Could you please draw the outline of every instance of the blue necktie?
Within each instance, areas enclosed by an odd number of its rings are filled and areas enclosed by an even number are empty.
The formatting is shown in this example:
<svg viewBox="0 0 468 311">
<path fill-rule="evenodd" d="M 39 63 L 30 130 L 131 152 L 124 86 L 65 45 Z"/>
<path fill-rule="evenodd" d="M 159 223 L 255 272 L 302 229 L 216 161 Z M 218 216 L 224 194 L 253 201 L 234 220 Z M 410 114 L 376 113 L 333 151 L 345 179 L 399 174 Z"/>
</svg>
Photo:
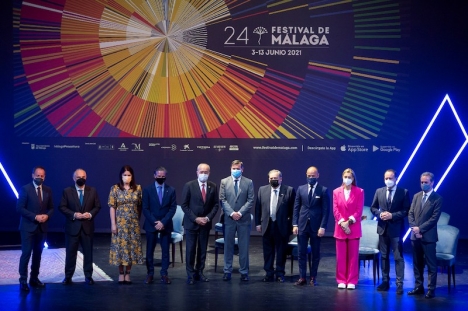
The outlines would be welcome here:
<svg viewBox="0 0 468 311">
<path fill-rule="evenodd" d="M 235 184 L 234 186 L 235 194 L 237 197 L 238 191 L 238 180 L 234 180 Z"/>
<path fill-rule="evenodd" d="M 423 196 L 422 203 L 422 208 L 426 202 L 427 198 L 427 196 L 426 192 Z"/>
<path fill-rule="evenodd" d="M 159 201 L 162 206 L 162 188 L 161 186 L 157 186 L 158 192 Z"/>
<path fill-rule="evenodd" d="M 271 217 L 272 221 L 276 221 L 277 204 L 278 202 L 277 191 L 279 190 L 274 189 L 274 196 L 272 198 L 273 201 L 271 203 L 272 209 L 271 213 Z"/>
<path fill-rule="evenodd" d="M 83 205 L 83 190 L 77 190 L 79 191 L 79 195 L 80 205 Z"/>
</svg>

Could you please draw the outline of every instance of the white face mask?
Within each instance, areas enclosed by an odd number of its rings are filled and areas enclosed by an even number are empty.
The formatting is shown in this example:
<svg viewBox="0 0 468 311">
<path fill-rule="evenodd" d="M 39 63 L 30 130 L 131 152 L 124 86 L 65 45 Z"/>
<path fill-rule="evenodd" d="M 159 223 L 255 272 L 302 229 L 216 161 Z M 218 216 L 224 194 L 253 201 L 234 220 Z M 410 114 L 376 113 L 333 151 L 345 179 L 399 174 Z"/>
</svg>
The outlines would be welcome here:
<svg viewBox="0 0 468 311">
<path fill-rule="evenodd" d="M 388 188 L 392 188 L 395 184 L 396 183 L 392 180 L 385 180 L 385 184 Z"/>
<path fill-rule="evenodd" d="M 122 176 L 122 179 L 123 183 L 130 183 L 132 179 L 132 177 L 130 176 Z"/>
<path fill-rule="evenodd" d="M 348 185 L 352 184 L 353 180 L 349 178 L 343 178 L 343 182 L 346 186 L 350 186 Z"/>
<path fill-rule="evenodd" d="M 207 181 L 209 176 L 209 174 L 200 173 L 198 176 L 198 180 L 203 183 Z"/>
</svg>

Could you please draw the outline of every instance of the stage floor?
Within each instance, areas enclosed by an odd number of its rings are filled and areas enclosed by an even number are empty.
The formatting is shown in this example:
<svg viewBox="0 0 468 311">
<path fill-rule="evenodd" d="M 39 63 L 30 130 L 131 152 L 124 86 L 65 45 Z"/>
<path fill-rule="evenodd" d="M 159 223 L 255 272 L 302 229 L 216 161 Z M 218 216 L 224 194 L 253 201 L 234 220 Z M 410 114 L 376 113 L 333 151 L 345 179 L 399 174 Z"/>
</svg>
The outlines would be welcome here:
<svg viewBox="0 0 468 311">
<path fill-rule="evenodd" d="M 132 270 L 132 285 L 120 285 L 115 281 L 97 282 L 92 286 L 77 282 L 70 286 L 64 286 L 60 284 L 48 284 L 44 290 L 32 289 L 30 293 L 21 293 L 18 285 L 0 285 L 0 304 L 2 310 L 151 310 L 294 310 L 419 310 L 465 310 L 468 299 L 468 241 L 459 240 L 456 273 L 456 287 L 448 291 L 446 273 L 439 273 L 435 298 L 429 300 L 421 296 L 407 296 L 406 291 L 413 289 L 414 281 L 412 267 L 411 247 L 409 241 L 405 242 L 405 294 L 398 296 L 395 291 L 396 287 L 394 281 L 394 265 L 391 261 L 391 287 L 389 292 L 378 292 L 373 284 L 372 267 L 361 265 L 359 282 L 356 290 L 338 290 L 335 278 L 335 240 L 327 236 L 322 242 L 322 256 L 318 276 L 319 287 L 306 286 L 298 288 L 292 284 L 298 279 L 298 263 L 294 260 L 294 271 L 290 274 L 290 260 L 286 261 L 286 283 L 263 283 L 263 258 L 261 246 L 261 237 L 252 235 L 250 249 L 250 281 L 241 283 L 238 271 L 238 256 L 234 257 L 234 271 L 231 282 L 224 282 L 222 278 L 223 254 L 219 254 L 218 269 L 214 273 L 214 236 L 210 240 L 209 252 L 205 274 L 211 281 L 207 283 L 197 283 L 192 286 L 186 284 L 185 263 L 181 263 L 180 252 L 177 245 L 175 267 L 169 267 L 169 275 L 173 283 L 169 285 L 160 284 L 157 277 L 152 285 L 143 284 L 147 270 L 144 265 L 134 266 Z M 96 234 L 94 249 L 94 263 L 115 280 L 118 276 L 117 268 L 108 264 L 110 234 Z M 62 233 L 51 233 L 48 239 L 51 248 L 64 247 L 64 238 Z M 19 234 L 1 232 L 1 245 L 14 245 L 19 239 Z M 159 265 L 160 251 L 158 244 L 155 254 L 155 262 Z M 155 276 L 159 276 L 159 267 L 155 267 Z M 146 250 L 144 236 L 142 249 Z"/>
</svg>

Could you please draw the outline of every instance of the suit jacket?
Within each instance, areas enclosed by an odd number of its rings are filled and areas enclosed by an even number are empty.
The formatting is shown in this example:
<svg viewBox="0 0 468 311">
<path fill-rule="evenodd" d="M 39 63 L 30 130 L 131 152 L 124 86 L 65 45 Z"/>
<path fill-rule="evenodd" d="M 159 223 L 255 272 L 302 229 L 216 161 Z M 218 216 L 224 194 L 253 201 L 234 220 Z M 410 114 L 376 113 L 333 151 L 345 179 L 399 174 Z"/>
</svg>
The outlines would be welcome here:
<svg viewBox="0 0 468 311">
<path fill-rule="evenodd" d="M 415 194 L 408 214 L 409 227 L 419 227 L 423 242 L 438 242 L 437 225 L 441 212 L 443 201 L 442 197 L 434 191 L 430 194 L 422 208 L 422 201 L 423 193 L 422 191 Z M 411 240 L 416 240 L 415 235 L 411 231 Z"/>
<path fill-rule="evenodd" d="M 371 212 L 378 219 L 377 234 L 382 235 L 386 230 L 388 237 L 402 237 L 404 234 L 404 218 L 407 217 L 410 206 L 410 202 L 409 193 L 407 189 L 397 187 L 393 188 L 395 192 L 390 207 L 387 206 L 387 187 L 383 187 L 376 190 L 371 207 Z M 392 214 L 392 220 L 385 221 L 380 218 L 380 213 L 386 211 Z"/>
<path fill-rule="evenodd" d="M 207 181 L 205 190 L 206 192 L 206 200 L 204 203 L 202 196 L 198 180 L 193 180 L 185 184 L 183 190 L 181 207 L 184 212 L 184 228 L 188 230 L 196 230 L 201 227 L 194 221 L 198 217 L 208 217 L 210 221 L 202 227 L 212 229 L 212 221 L 216 214 L 219 208 L 219 197 L 217 185 L 211 181 Z"/>
<path fill-rule="evenodd" d="M 66 219 L 65 226 L 65 232 L 70 235 L 77 235 L 82 227 L 86 234 L 90 234 L 94 232 L 94 220 L 101 208 L 101 204 L 97 192 L 95 188 L 86 185 L 83 194 L 83 206 L 81 206 L 77 191 L 75 185 L 64 189 L 59 207 L 59 210 L 64 214 Z M 74 219 L 74 213 L 85 213 L 87 212 L 92 215 L 91 219 Z"/>
<path fill-rule="evenodd" d="M 254 201 L 254 190 L 253 181 L 246 177 L 242 176 L 239 183 L 237 196 L 235 195 L 234 186 L 232 175 L 221 180 L 219 196 L 224 215 L 224 220 L 233 221 L 229 216 L 234 212 L 239 212 L 242 214 L 242 218 L 236 222 L 241 223 L 251 223 L 251 211 Z"/>
<path fill-rule="evenodd" d="M 276 220 L 280 233 L 284 237 L 289 237 L 292 229 L 292 217 L 296 193 L 294 188 L 283 184 L 279 188 L 276 216 Z M 271 192 L 272 187 L 270 185 L 266 185 L 259 188 L 255 206 L 255 222 L 256 226 L 262 225 L 262 235 L 264 235 L 268 227 L 270 216 Z"/>
<path fill-rule="evenodd" d="M 361 219 L 364 202 L 364 190 L 356 186 L 352 186 L 348 201 L 345 200 L 344 187 L 340 186 L 333 191 L 333 212 L 335 220 L 335 226 L 334 237 L 340 239 L 356 239 L 362 237 Z M 351 232 L 348 236 L 338 223 L 341 219 L 348 220 L 350 216 L 353 216 L 356 222 L 350 226 Z"/>
<path fill-rule="evenodd" d="M 312 231 L 317 232 L 321 228 L 326 229 L 329 217 L 330 201 L 329 193 L 327 188 L 317 183 L 311 203 L 309 204 L 308 194 L 310 185 L 306 184 L 298 187 L 294 205 L 293 222 L 292 221 L 293 226 L 298 226 L 299 232 L 304 232 L 307 228 L 307 222 L 310 218 L 309 225 Z"/>
<path fill-rule="evenodd" d="M 35 220 L 36 215 L 40 214 L 41 207 L 34 184 L 31 182 L 21 188 L 16 207 L 17 212 L 21 214 L 19 230 L 29 232 L 34 232 L 38 227 L 40 225 L 42 232 L 47 232 L 48 228 L 48 222 L 54 211 L 53 204 L 53 198 L 51 188 L 41 184 L 42 192 L 42 206 L 44 207 L 49 218 L 45 223 L 40 223 Z"/>
<path fill-rule="evenodd" d="M 150 232 L 155 232 L 155 222 L 160 221 L 163 223 L 165 232 L 172 232 L 173 228 L 172 220 L 177 208 L 176 197 L 176 193 L 174 188 L 166 184 L 164 186 L 162 204 L 160 204 L 155 183 L 152 183 L 144 189 L 143 194 L 142 210 L 145 217 L 144 230 Z"/>
</svg>

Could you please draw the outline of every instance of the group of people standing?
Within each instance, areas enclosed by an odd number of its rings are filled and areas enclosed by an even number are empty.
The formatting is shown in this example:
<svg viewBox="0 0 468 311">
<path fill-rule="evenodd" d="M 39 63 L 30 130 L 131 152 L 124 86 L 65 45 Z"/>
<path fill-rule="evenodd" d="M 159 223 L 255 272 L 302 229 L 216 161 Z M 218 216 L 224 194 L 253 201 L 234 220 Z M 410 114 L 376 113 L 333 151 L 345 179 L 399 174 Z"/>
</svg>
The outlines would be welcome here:
<svg viewBox="0 0 468 311">
<path fill-rule="evenodd" d="M 193 285 L 198 281 L 209 282 L 204 273 L 209 235 L 215 215 L 221 207 L 224 238 L 224 282 L 232 279 L 234 249 L 238 245 L 240 281 L 249 282 L 249 246 L 252 220 L 262 236 L 265 275 L 262 282 L 284 282 L 287 251 L 290 234 L 297 235 L 299 270 L 299 277 L 294 286 L 317 286 L 317 275 L 320 258 L 320 243 L 327 227 L 331 200 L 328 189 L 317 181 L 320 176 L 317 168 L 311 165 L 306 172 L 307 183 L 295 189 L 282 183 L 282 173 L 275 169 L 268 172 L 268 184 L 260 187 L 255 201 L 253 181 L 243 175 L 244 164 L 235 159 L 231 164 L 231 174 L 220 181 L 220 187 L 209 180 L 210 166 L 205 163 L 199 164 L 196 171 L 197 178 L 185 184 L 183 188 L 181 207 L 184 213 L 184 225 L 186 240 L 186 262 L 187 284 Z M 171 284 L 168 274 L 172 221 L 177 208 L 175 189 L 166 183 L 167 170 L 161 166 L 154 171 L 155 182 L 143 189 L 136 182 L 133 169 L 126 164 L 120 170 L 118 183 L 111 187 L 108 199 L 112 233 L 109 263 L 119 268 L 118 284 L 132 284 L 130 274 L 133 264 L 144 264 L 139 220 L 142 212 L 145 216 L 147 284 L 154 283 L 154 270 L 153 255 L 157 242 L 161 244 L 162 256 L 160 283 Z M 426 171 L 420 178 L 422 191 L 415 195 L 411 205 L 408 190 L 396 186 L 397 177 L 394 170 L 388 169 L 384 174 L 385 187 L 377 189 L 370 209 L 378 222 L 379 245 L 382 261 L 383 282 L 376 289 L 380 291 L 389 291 L 389 253 L 392 248 L 395 261 L 397 294 L 403 294 L 404 266 L 402 247 L 404 231 L 404 218 L 408 216 L 412 239 L 415 286 L 408 295 L 425 294 L 423 283 L 424 266 L 427 262 L 429 276 L 427 298 L 434 298 L 437 273 L 435 253 L 437 238 L 437 221 L 441 213 L 442 197 L 433 191 L 434 175 Z M 361 224 L 364 202 L 364 190 L 358 187 L 355 172 L 348 168 L 342 172 L 342 185 L 333 191 L 334 236 L 336 240 L 336 279 L 339 289 L 356 289 L 359 273 L 359 240 L 362 235 Z M 79 245 L 83 248 L 85 281 L 92 286 L 92 256 L 94 220 L 101 207 L 96 189 L 86 185 L 86 171 L 78 168 L 73 174 L 74 186 L 64 189 L 59 209 L 66 216 L 66 259 L 64 285 L 71 284 Z M 16 209 L 21 213 L 20 229 L 22 242 L 22 254 L 19 267 L 21 291 L 30 291 L 27 282 L 27 267 L 32 253 L 31 271 L 29 285 L 35 287 L 45 286 L 38 278 L 42 249 L 46 236 L 48 219 L 53 213 L 52 191 L 44 185 L 45 171 L 44 167 L 34 167 L 32 175 L 33 181 L 21 189 Z M 307 254 L 310 245 L 312 258 L 309 279 L 307 279 Z M 251 213 L 254 207 L 255 219 Z"/>
</svg>

